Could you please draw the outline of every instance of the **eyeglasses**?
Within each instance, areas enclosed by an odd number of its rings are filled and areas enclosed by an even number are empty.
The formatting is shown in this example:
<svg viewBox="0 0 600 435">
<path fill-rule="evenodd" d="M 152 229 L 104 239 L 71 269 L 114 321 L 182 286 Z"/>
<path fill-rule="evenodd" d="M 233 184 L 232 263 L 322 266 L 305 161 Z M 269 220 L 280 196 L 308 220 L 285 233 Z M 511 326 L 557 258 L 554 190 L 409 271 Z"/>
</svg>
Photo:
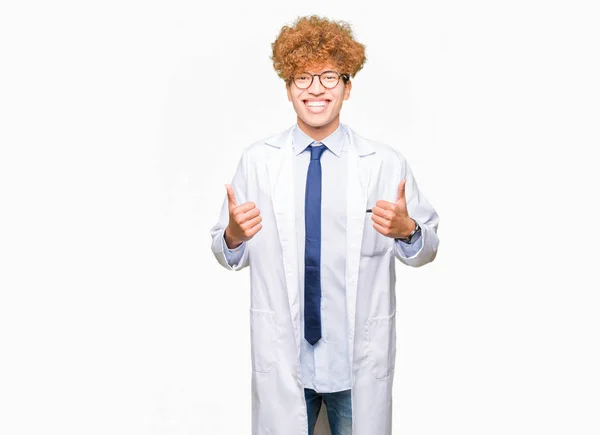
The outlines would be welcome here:
<svg viewBox="0 0 600 435">
<path fill-rule="evenodd" d="M 345 81 L 349 79 L 348 75 L 344 74 L 340 74 L 334 71 L 326 71 L 319 74 L 311 74 L 307 72 L 303 72 L 295 74 L 292 79 L 296 86 L 300 89 L 305 89 L 309 88 L 312 84 L 315 77 L 319 77 L 319 81 L 325 88 L 330 89 L 335 88 L 339 82 L 341 76 Z"/>
</svg>

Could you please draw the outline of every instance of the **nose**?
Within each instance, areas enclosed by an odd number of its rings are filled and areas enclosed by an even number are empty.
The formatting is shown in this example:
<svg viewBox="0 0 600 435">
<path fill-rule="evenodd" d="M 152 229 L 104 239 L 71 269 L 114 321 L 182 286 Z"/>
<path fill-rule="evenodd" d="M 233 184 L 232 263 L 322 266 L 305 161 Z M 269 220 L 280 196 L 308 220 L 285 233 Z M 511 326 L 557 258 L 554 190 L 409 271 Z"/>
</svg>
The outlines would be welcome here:
<svg viewBox="0 0 600 435">
<path fill-rule="evenodd" d="M 323 93 L 325 89 L 321 83 L 320 81 L 320 77 L 314 75 L 312 85 L 308 89 L 309 93 L 317 95 Z"/>
</svg>

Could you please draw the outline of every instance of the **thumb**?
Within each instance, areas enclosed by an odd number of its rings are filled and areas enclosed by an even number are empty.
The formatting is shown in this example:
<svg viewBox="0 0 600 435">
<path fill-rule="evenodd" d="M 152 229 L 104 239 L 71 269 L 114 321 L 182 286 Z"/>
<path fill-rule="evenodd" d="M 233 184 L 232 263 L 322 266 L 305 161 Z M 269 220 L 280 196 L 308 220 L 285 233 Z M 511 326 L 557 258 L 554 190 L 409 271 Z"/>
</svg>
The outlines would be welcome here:
<svg viewBox="0 0 600 435">
<path fill-rule="evenodd" d="M 404 179 L 399 183 L 398 188 L 398 192 L 396 202 L 397 203 L 401 201 L 404 202 L 406 202 L 405 195 L 405 189 L 406 179 Z"/>
<path fill-rule="evenodd" d="M 233 210 L 231 209 L 237 207 L 237 202 L 236 200 L 235 193 L 232 186 L 226 183 L 225 188 L 226 186 L 228 200 L 229 210 Z"/>
</svg>

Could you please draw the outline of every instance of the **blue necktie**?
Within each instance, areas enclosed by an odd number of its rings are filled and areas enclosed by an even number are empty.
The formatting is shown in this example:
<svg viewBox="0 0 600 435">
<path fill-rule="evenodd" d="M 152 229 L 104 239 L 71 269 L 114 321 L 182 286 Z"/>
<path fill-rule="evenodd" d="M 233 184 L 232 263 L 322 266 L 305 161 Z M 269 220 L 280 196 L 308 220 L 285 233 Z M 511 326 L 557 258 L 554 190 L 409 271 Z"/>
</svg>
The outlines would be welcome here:
<svg viewBox="0 0 600 435">
<path fill-rule="evenodd" d="M 326 147 L 317 141 L 308 147 L 312 153 L 307 175 L 305 198 L 305 285 L 304 306 L 305 338 L 313 346 L 321 337 L 321 277 L 320 270 L 321 248 L 321 205 L 322 175 L 320 159 Z"/>
</svg>

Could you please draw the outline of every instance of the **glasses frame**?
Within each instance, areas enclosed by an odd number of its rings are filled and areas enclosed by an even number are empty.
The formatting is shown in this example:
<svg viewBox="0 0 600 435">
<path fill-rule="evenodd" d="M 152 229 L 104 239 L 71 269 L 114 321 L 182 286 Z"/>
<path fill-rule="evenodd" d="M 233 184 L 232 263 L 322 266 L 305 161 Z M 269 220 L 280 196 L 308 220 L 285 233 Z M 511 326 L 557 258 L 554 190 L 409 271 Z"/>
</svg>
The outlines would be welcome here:
<svg viewBox="0 0 600 435">
<path fill-rule="evenodd" d="M 340 78 L 343 78 L 345 83 L 349 80 L 349 76 L 346 74 L 341 74 L 336 71 L 330 70 L 323 72 L 319 74 L 313 74 L 306 72 L 297 73 L 300 74 L 306 74 L 311 76 L 311 80 L 310 84 L 306 87 L 301 87 L 296 84 L 294 78 L 297 74 L 293 75 L 290 79 L 298 89 L 304 90 L 308 89 L 312 86 L 315 77 L 319 77 L 319 81 L 322 86 L 327 89 L 334 89 L 339 83 Z M 333 87 L 329 87 L 324 84 L 321 79 L 321 75 L 327 74 L 328 73 L 334 73 L 339 77 L 336 83 Z"/>
</svg>

